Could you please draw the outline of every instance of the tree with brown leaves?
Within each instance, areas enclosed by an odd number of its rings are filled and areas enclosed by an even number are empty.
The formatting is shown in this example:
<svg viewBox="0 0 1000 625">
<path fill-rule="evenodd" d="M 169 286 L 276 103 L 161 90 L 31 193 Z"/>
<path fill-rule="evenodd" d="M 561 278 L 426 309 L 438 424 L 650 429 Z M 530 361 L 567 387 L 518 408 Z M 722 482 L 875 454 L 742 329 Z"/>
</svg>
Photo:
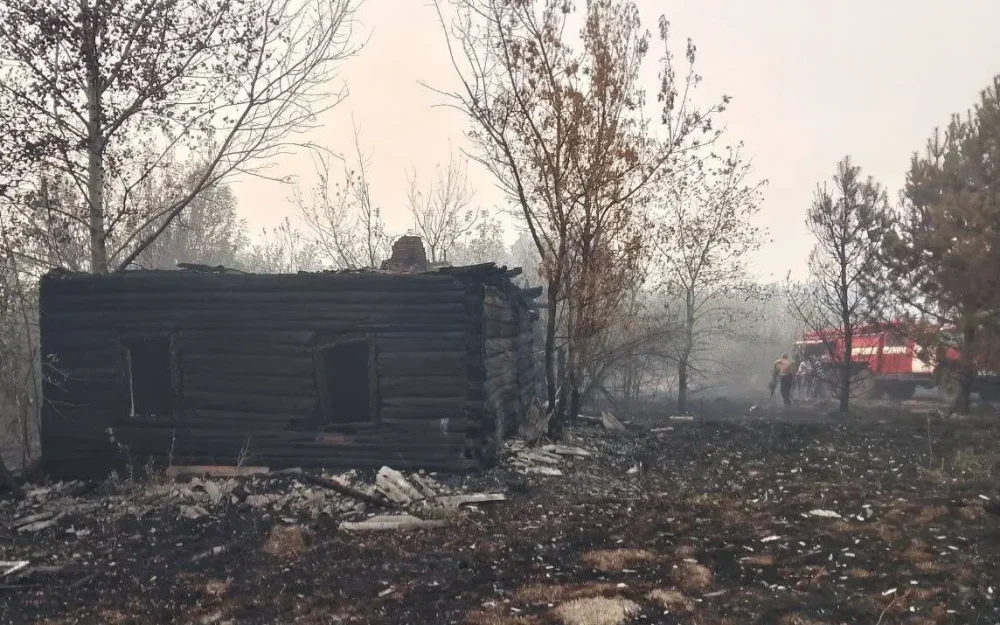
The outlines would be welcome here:
<svg viewBox="0 0 1000 625">
<path fill-rule="evenodd" d="M 455 92 L 438 92 L 471 120 L 475 159 L 486 168 L 517 210 L 541 257 L 547 295 L 545 365 L 549 406 L 556 410 L 555 431 L 579 405 L 583 361 L 587 359 L 587 343 L 631 287 L 632 269 L 644 263 L 644 209 L 652 187 L 674 172 L 678 154 L 691 147 L 714 139 L 711 118 L 723 105 L 701 110 L 692 105 L 688 96 L 700 79 L 692 70 L 695 46 L 687 44 L 688 75 L 678 81 L 668 45 L 669 23 L 661 18 L 659 36 L 664 49 L 657 98 L 661 133 L 644 113 L 644 94 L 639 78 L 650 44 L 633 1 L 599 0 L 588 2 L 577 17 L 575 3 L 568 0 L 452 0 L 457 15 L 448 25 L 441 4 L 437 5 L 460 86 Z M 557 378 L 555 358 L 560 328 L 569 353 L 565 375 Z M 579 25 L 579 45 L 572 45 L 567 30 Z"/>
</svg>

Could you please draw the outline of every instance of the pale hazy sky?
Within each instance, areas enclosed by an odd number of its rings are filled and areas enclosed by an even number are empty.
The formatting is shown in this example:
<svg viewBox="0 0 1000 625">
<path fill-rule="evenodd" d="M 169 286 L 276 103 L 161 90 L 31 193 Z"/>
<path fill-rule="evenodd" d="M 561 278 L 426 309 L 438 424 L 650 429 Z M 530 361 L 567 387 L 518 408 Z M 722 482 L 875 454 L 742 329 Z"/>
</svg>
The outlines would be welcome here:
<svg viewBox="0 0 1000 625">
<path fill-rule="evenodd" d="M 697 70 L 705 78 L 698 97 L 706 103 L 725 93 L 734 98 L 724 118 L 730 142 L 743 140 L 758 176 L 769 180 L 760 219 L 774 239 L 753 259 L 759 273 L 779 278 L 802 265 L 812 244 L 803 221 L 816 184 L 831 177 L 838 160 L 848 154 L 895 197 L 912 152 L 921 149 L 936 125 L 944 125 L 952 113 L 967 109 L 1000 70 L 1000 2 L 991 0 L 841 0 L 638 0 L 645 26 L 655 32 L 657 15 L 665 14 L 671 22 L 675 49 L 689 36 L 698 47 Z M 450 146 L 462 147 L 468 123 L 457 111 L 434 107 L 442 98 L 418 84 L 419 80 L 447 89 L 455 84 L 437 17 L 429 0 L 366 0 L 359 12 L 359 34 L 370 36 L 366 48 L 344 65 L 342 76 L 351 91 L 347 100 L 324 117 L 325 129 L 312 139 L 340 151 L 350 151 L 352 118 L 360 128 L 362 145 L 372 156 L 370 174 L 373 195 L 383 208 L 391 231 L 402 232 L 413 223 L 406 208 L 407 172 L 412 166 L 429 177 L 436 162 L 447 160 Z M 256 230 L 296 214 L 280 184 L 242 180 L 236 184 L 242 211 Z M 478 171 L 470 172 L 485 207 L 501 201 L 490 179 Z M 309 173 L 308 161 L 288 161 L 279 165 L 273 174 Z M 655 93 L 654 73 L 646 89 Z"/>
</svg>

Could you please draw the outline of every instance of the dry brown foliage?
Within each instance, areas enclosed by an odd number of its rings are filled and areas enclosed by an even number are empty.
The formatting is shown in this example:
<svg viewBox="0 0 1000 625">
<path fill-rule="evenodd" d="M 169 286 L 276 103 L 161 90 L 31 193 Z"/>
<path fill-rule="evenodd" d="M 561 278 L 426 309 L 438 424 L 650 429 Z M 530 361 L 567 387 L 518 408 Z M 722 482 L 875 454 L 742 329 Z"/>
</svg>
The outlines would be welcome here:
<svg viewBox="0 0 1000 625">
<path fill-rule="evenodd" d="M 558 606 L 553 611 L 554 615 L 565 625 L 621 625 L 629 620 L 635 614 L 640 611 L 640 606 L 634 602 L 620 597 L 613 598 L 593 597 L 594 598 L 576 599 Z"/>
<path fill-rule="evenodd" d="M 262 551 L 275 557 L 284 559 L 295 557 L 305 552 L 309 545 L 311 537 L 307 529 L 297 526 L 276 525 L 271 529 Z"/>
<path fill-rule="evenodd" d="M 703 591 L 711 587 L 714 581 L 714 576 L 711 569 L 703 565 L 689 562 L 682 562 L 677 566 L 672 575 L 676 584 L 685 590 L 690 591 Z"/>
<path fill-rule="evenodd" d="M 597 570 L 606 571 L 619 571 L 630 568 L 636 564 L 655 560 L 657 556 L 653 553 L 644 549 L 616 549 L 612 550 L 596 550 L 585 553 L 580 559 L 583 564 Z"/>
<path fill-rule="evenodd" d="M 658 589 L 650 592 L 646 598 L 667 610 L 681 612 L 687 612 L 694 609 L 695 602 L 680 591 L 674 590 Z"/>
</svg>

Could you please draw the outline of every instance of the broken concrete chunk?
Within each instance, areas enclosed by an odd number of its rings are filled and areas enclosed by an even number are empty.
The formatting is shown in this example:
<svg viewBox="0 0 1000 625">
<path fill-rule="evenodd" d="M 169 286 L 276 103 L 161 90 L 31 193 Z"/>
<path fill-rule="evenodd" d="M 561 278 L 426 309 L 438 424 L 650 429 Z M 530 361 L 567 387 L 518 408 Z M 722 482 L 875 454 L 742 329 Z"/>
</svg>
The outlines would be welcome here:
<svg viewBox="0 0 1000 625">
<path fill-rule="evenodd" d="M 222 496 L 222 490 L 214 481 L 206 480 L 202 485 L 202 487 L 209 496 L 210 502 L 213 505 L 218 504 Z"/>
<path fill-rule="evenodd" d="M 602 412 L 602 423 L 605 429 L 621 431 L 625 430 L 625 426 L 613 415 L 607 412 Z"/>
<path fill-rule="evenodd" d="M 526 473 L 536 474 L 550 476 L 562 476 L 563 472 L 560 470 L 553 467 L 543 466 L 530 466 L 523 469 Z"/>
<path fill-rule="evenodd" d="M 246 499 L 246 503 L 253 508 L 262 508 L 270 504 L 273 498 L 269 495 L 255 494 L 253 495 L 249 495 Z"/>
<path fill-rule="evenodd" d="M 447 526 L 449 522 L 445 520 L 424 520 L 404 513 L 403 515 L 379 515 L 360 522 L 342 522 L 339 527 L 343 530 L 350 531 L 379 531 L 413 529 L 438 528 Z"/>
<path fill-rule="evenodd" d="M 195 505 L 193 506 L 181 506 L 181 516 L 190 519 L 196 519 L 208 516 L 208 512 L 205 508 Z"/>
<path fill-rule="evenodd" d="M 546 445 L 540 448 L 542 451 L 562 456 L 588 457 L 592 455 L 588 450 L 578 447 L 556 444 L 552 445 Z"/>
<path fill-rule="evenodd" d="M 400 473 L 384 465 L 379 471 L 376 477 L 375 489 L 381 493 L 391 501 L 402 505 L 406 505 L 418 500 L 424 499 L 424 495 Z"/>
<path fill-rule="evenodd" d="M 424 497 L 430 498 L 439 495 L 432 480 L 429 479 L 417 474 L 413 474 L 410 479 L 412 483 L 418 487 Z"/>
</svg>

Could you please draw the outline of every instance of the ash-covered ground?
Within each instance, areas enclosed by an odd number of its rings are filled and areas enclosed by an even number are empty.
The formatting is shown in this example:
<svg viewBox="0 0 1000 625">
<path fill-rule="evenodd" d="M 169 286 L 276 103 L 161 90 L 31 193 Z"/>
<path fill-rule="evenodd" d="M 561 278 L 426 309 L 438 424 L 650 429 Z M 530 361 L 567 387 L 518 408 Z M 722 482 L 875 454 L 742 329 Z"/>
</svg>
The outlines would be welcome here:
<svg viewBox="0 0 1000 625">
<path fill-rule="evenodd" d="M 0 620 L 13 623 L 308 623 L 524 625 L 608 625 L 616 623 L 777 623 L 808 625 L 843 623 L 995 623 L 1000 619 L 1000 428 L 995 417 L 941 419 L 911 406 L 870 406 L 850 419 L 831 417 L 824 409 L 765 406 L 746 416 L 747 408 L 730 405 L 695 419 L 649 418 L 616 432 L 593 424 L 574 427 L 563 447 L 509 446 L 496 469 L 472 476 L 406 475 L 387 500 L 374 474 L 355 473 L 323 476 L 359 494 L 346 494 L 297 473 L 171 479 L 157 472 L 141 479 L 32 486 L 26 501 L 0 501 L 0 560 L 28 563 L 2 578 Z M 415 526 L 371 531 L 364 523 L 395 522 L 403 515 Z M 504 500 L 480 502 L 455 497 L 471 493 Z"/>
</svg>

